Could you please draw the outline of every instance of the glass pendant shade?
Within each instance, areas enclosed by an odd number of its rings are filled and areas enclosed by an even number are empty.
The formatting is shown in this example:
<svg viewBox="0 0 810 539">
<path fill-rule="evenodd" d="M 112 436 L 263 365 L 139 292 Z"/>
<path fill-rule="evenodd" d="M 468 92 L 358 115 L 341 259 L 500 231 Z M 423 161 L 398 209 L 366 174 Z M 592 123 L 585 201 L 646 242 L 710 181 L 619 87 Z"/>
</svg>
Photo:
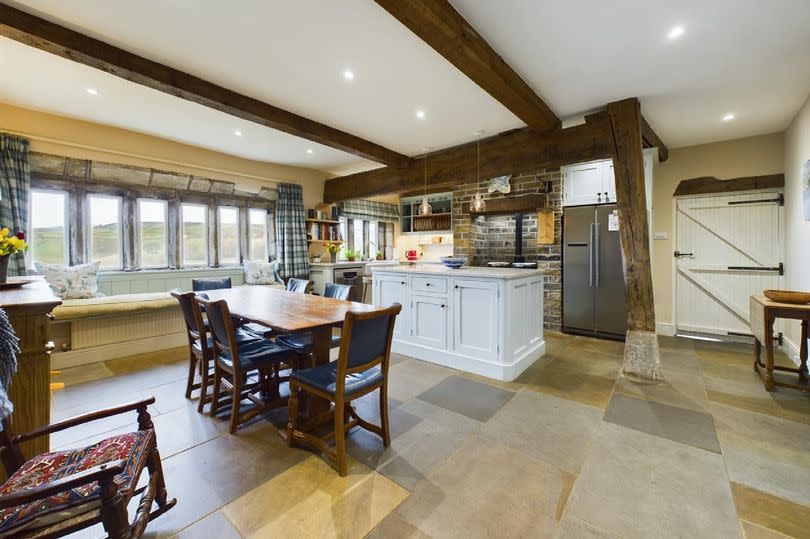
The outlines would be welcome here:
<svg viewBox="0 0 810 539">
<path fill-rule="evenodd" d="M 424 195 L 421 203 L 418 208 L 418 214 L 424 216 L 432 214 L 432 208 L 428 201 L 427 195 Z"/>
<path fill-rule="evenodd" d="M 470 206 L 470 211 L 474 213 L 480 213 L 484 212 L 486 207 L 485 202 L 480 193 L 476 193 L 471 201 Z"/>
</svg>

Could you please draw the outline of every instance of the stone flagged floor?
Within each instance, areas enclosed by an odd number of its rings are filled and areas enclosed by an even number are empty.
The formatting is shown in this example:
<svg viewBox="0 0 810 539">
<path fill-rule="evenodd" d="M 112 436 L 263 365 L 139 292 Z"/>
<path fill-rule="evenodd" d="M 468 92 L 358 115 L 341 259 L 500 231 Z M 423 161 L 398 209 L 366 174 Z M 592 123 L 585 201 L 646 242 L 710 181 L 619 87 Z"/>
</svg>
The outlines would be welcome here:
<svg viewBox="0 0 810 539">
<path fill-rule="evenodd" d="M 177 507 L 150 524 L 146 537 L 220 538 L 259 537 L 329 537 L 424 538 L 465 537 L 646 538 L 650 537 L 765 538 L 810 537 L 810 395 L 787 389 L 768 394 L 753 369 L 751 346 L 662 337 L 660 341 L 666 385 L 639 385 L 620 377 L 622 344 L 548 332 L 546 354 L 513 382 L 498 382 L 398 355 L 392 358 L 389 396 L 393 445 L 386 450 L 377 436 L 356 428 L 349 436 L 350 468 L 342 479 L 316 453 L 286 447 L 275 430 L 287 420 L 285 410 L 252 422 L 231 436 L 225 419 L 198 415 L 195 402 L 184 399 L 186 367 L 183 348 L 62 371 L 66 389 L 53 394 L 53 420 L 154 394 L 158 401 L 151 407 L 170 493 L 179 499 Z M 53 435 L 53 449 L 87 444 L 133 427 L 135 418 L 124 416 Z M 356 402 L 359 413 L 374 422 L 379 420 L 375 394 Z M 103 537 L 98 526 L 78 537 Z M 789 364 L 782 353 L 777 361 Z"/>
</svg>

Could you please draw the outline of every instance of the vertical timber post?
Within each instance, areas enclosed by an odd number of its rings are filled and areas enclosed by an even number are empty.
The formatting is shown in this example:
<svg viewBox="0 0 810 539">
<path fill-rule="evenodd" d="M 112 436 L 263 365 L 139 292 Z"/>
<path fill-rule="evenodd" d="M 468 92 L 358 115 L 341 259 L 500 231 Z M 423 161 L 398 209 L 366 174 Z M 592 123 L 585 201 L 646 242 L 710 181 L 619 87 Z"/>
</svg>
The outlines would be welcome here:
<svg viewBox="0 0 810 539">
<path fill-rule="evenodd" d="M 612 133 L 616 194 L 620 224 L 620 236 L 628 313 L 628 328 L 624 356 L 623 374 L 639 381 L 655 382 L 663 379 L 660 367 L 660 355 L 655 328 L 654 302 L 651 273 L 651 266 L 642 145 L 642 122 L 639 103 L 636 97 L 608 104 L 608 114 Z"/>
</svg>

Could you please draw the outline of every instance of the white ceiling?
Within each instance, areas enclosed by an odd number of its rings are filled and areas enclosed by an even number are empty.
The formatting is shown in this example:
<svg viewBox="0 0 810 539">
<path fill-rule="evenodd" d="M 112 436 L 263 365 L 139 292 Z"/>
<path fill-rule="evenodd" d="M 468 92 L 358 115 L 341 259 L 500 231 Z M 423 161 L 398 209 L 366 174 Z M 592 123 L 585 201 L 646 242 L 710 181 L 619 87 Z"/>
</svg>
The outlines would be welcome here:
<svg viewBox="0 0 810 539">
<path fill-rule="evenodd" d="M 441 148 L 471 140 L 479 128 L 489 135 L 524 124 L 370 0 L 242 0 L 236 4 L 212 0 L 72 0 L 24 0 L 10 4 L 141 55 L 409 155 L 419 154 L 424 147 Z M 567 2 L 530 0 L 451 0 L 458 10 L 562 118 L 576 116 L 617 99 L 638 95 L 648 120 L 670 148 L 783 130 L 810 91 L 810 3 L 806 0 L 682 0 L 676 2 L 573 0 Z M 199 106 L 5 39 L 0 39 L 0 101 L 156 135 L 253 159 L 309 167 L 339 173 L 374 168 L 377 164 Z M 686 29 L 682 38 L 671 43 L 665 39 L 670 27 L 680 24 Z M 355 72 L 355 80 L 347 83 L 342 74 L 347 67 Z M 737 115 L 733 122 L 720 121 L 727 111 Z M 99 88 L 100 96 L 86 94 L 86 87 Z M 417 109 L 425 110 L 426 120 L 415 119 Z M 232 135 L 237 128 L 246 134 L 242 138 Z"/>
</svg>

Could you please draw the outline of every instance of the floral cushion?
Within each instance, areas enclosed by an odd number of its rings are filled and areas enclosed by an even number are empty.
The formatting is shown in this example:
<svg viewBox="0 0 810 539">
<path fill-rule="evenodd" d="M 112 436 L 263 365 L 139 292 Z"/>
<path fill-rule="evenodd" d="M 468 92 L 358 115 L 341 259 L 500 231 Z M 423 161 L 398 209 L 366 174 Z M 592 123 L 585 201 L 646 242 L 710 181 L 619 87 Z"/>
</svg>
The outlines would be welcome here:
<svg viewBox="0 0 810 539">
<path fill-rule="evenodd" d="M 246 284 L 261 284 L 263 285 L 279 283 L 284 284 L 278 273 L 280 263 L 279 259 L 268 263 L 244 261 L 245 279 Z"/>
<path fill-rule="evenodd" d="M 35 262 L 35 267 L 38 273 L 42 275 L 51 288 L 55 295 L 62 299 L 85 299 L 99 296 L 98 290 L 97 275 L 100 265 L 99 260 L 91 263 L 67 267 L 59 264 L 48 264 Z"/>
<path fill-rule="evenodd" d="M 125 470 L 114 478 L 124 499 L 128 499 L 136 488 L 140 474 L 155 442 L 155 433 L 151 429 L 111 437 L 88 447 L 42 454 L 28 461 L 0 486 L 0 496 L 46 484 L 56 480 L 102 464 L 122 459 L 126 461 Z M 13 530 L 13 534 L 33 525 L 39 528 L 97 508 L 100 497 L 98 482 L 92 482 L 46 498 L 20 506 L 0 510 L 0 536 L 6 536 Z"/>
</svg>

